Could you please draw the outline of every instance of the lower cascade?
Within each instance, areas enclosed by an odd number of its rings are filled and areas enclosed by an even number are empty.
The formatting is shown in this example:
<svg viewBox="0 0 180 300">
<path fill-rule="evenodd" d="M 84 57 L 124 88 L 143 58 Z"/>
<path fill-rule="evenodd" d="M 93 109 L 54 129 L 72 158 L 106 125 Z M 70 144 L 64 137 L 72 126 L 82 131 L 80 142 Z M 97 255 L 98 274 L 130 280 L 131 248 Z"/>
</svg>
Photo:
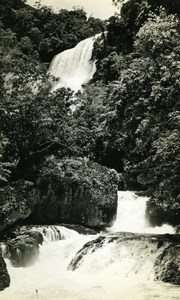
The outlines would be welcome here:
<svg viewBox="0 0 180 300">
<path fill-rule="evenodd" d="M 151 227 L 148 223 L 146 219 L 146 203 L 148 199 L 147 197 L 138 197 L 134 192 L 126 191 L 119 191 L 118 194 L 118 206 L 117 217 L 113 225 L 110 229 L 111 232 L 124 231 L 138 233 L 148 233 L 163 234 L 168 233 L 172 234 L 175 232 L 173 227 L 169 225 L 165 224 L 159 227 Z"/>
<path fill-rule="evenodd" d="M 84 230 L 78 230 L 77 227 L 63 225 L 45 226 L 23 226 L 20 230 L 23 237 L 27 231 L 38 233 L 43 236 L 43 242 L 39 249 L 39 257 L 34 263 L 27 267 L 14 267 L 8 257 L 7 252 L 6 245 L 2 244 L 3 251 L 11 281 L 11 286 L 0 293 L 0 299 L 5 300 L 9 299 L 18 300 L 32 300 L 37 299 L 48 300 L 52 299 L 61 300 L 145 300 L 158 299 L 166 300 L 179 300 L 180 290 L 180 272 L 179 268 L 180 262 L 180 237 L 174 233 L 173 227 L 166 225 L 161 227 L 151 228 L 145 219 L 145 211 L 147 198 L 143 197 L 138 197 L 134 192 L 119 192 L 118 198 L 119 198 L 117 217 L 112 227 L 103 232 L 96 234 Z"/>
</svg>

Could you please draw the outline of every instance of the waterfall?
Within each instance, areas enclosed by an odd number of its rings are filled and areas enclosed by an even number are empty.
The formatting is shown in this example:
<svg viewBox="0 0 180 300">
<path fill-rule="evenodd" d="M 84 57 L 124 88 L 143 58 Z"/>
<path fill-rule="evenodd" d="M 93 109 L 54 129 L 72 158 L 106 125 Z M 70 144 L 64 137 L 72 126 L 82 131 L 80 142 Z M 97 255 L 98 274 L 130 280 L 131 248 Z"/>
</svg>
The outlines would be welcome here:
<svg viewBox="0 0 180 300">
<path fill-rule="evenodd" d="M 168 235 L 146 234 L 145 232 L 155 230 L 162 233 L 162 228 L 151 229 L 145 219 L 145 209 L 147 198 L 138 196 L 133 192 L 119 192 L 117 217 L 113 226 L 108 233 L 102 232 L 96 235 L 86 235 L 80 234 L 73 230 L 60 225 L 32 226 L 24 226 L 23 230 L 35 230 L 39 231 L 43 234 L 44 240 L 43 245 L 40 246 L 40 252 L 39 259 L 31 266 L 27 268 L 14 268 L 6 258 L 6 261 L 11 279 L 11 286 L 0 293 L 0 299 L 5 300 L 9 299 L 18 300 L 33 300 L 37 299 L 46 300 L 85 300 L 116 300 L 118 299 L 129 300 L 135 299 L 140 300 L 158 300 L 179 300 L 179 287 L 164 283 L 155 281 L 155 267 L 158 257 L 164 257 L 165 250 L 171 247 L 171 252 L 173 255 L 172 246 L 177 248 L 179 242 L 172 243 L 172 239 L 176 240 L 176 235 Z M 133 232 L 142 232 L 144 233 L 131 233 Z"/>
<path fill-rule="evenodd" d="M 146 203 L 148 199 L 147 197 L 143 197 L 137 196 L 134 192 L 128 191 L 119 191 L 118 194 L 118 203 L 117 216 L 113 226 L 109 229 L 109 231 L 114 232 L 120 231 L 140 233 L 148 233 L 163 234 L 168 233 L 172 234 L 176 232 L 175 231 L 173 227 L 169 225 L 165 224 L 161 226 L 151 227 L 148 223 L 146 219 Z"/>
<path fill-rule="evenodd" d="M 95 40 L 99 35 L 99 34 L 94 37 L 88 38 L 84 40 L 77 44 L 74 48 L 66 50 L 55 56 L 51 63 L 49 70 L 49 74 L 55 77 L 56 81 L 54 81 L 52 90 L 54 91 L 62 87 L 70 88 L 75 91 L 81 90 L 82 84 L 87 83 L 92 77 L 96 70 L 95 61 L 91 61 L 92 55 L 93 45 Z"/>
<path fill-rule="evenodd" d="M 43 235 L 43 239 L 46 243 L 61 240 L 65 240 L 63 239 L 78 237 L 79 235 L 77 231 L 70 229 L 67 228 L 63 226 L 53 225 L 46 225 L 42 226 L 35 226 L 27 227 L 28 230 L 28 228 L 32 231 L 38 231 Z"/>
</svg>

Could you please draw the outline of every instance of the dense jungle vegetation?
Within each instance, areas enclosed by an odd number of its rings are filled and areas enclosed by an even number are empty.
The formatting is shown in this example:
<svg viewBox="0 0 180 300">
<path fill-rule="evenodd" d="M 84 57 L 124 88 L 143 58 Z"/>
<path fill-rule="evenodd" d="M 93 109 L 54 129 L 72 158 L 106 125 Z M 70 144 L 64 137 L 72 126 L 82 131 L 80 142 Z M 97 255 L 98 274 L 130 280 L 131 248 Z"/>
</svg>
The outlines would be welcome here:
<svg viewBox="0 0 180 300">
<path fill-rule="evenodd" d="M 25 180 L 35 184 L 43 165 L 48 157 L 52 156 L 60 158 L 69 157 L 86 157 L 101 164 L 115 169 L 121 174 L 120 188 L 139 190 L 152 197 L 149 203 L 151 210 L 154 205 L 163 210 L 162 221 L 166 220 L 179 225 L 180 207 L 180 49 L 180 5 L 178 0 L 130 0 L 122 6 L 121 12 L 105 21 L 91 17 L 87 18 L 86 14 L 81 8 L 72 11 L 60 10 L 56 15 L 52 10 L 37 3 L 37 7 L 33 8 L 27 5 L 21 0 L 2 0 L 0 6 L 0 37 L 1 41 L 0 52 L 0 64 L 1 68 L 0 87 L 1 100 L 0 107 L 0 125 L 1 129 L 0 144 L 0 180 L 1 190 L 8 186 L 13 186 L 14 182 Z M 92 58 L 97 60 L 97 70 L 91 82 L 85 86 L 83 92 L 77 94 L 76 102 L 77 107 L 73 115 L 70 108 L 72 91 L 68 89 L 62 89 L 49 94 L 50 87 L 47 74 L 47 67 L 54 55 L 66 49 L 73 47 L 80 41 L 99 32 L 103 33 L 101 38 L 95 44 Z M 112 1 L 116 4 L 122 1 Z"/>
</svg>

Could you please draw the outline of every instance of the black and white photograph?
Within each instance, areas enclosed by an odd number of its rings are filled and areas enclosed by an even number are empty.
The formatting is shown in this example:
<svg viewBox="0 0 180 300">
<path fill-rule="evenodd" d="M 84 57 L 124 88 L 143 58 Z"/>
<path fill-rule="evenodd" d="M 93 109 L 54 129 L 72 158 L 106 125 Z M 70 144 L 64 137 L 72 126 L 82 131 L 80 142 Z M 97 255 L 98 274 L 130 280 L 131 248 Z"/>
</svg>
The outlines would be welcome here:
<svg viewBox="0 0 180 300">
<path fill-rule="evenodd" d="M 180 300 L 180 0 L 0 0 L 0 300 Z"/>
</svg>

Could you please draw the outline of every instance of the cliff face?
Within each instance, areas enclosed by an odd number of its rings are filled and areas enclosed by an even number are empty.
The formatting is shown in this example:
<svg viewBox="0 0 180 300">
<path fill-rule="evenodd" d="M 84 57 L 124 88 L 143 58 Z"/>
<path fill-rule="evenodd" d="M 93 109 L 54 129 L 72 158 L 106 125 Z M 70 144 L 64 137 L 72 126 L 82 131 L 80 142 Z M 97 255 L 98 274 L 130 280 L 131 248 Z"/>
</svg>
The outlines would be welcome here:
<svg viewBox="0 0 180 300">
<path fill-rule="evenodd" d="M 62 161 L 49 160 L 43 169 L 38 184 L 38 200 L 29 219 L 31 223 L 63 223 L 79 224 L 94 228 L 100 228 L 104 226 L 110 226 L 117 209 L 117 200 L 118 178 L 117 173 L 113 170 L 101 166 L 96 163 L 89 162 L 85 162 L 81 159 L 66 159 Z"/>
<path fill-rule="evenodd" d="M 100 228 L 104 226 L 110 226 L 113 219 L 116 213 L 117 205 L 118 176 L 115 171 L 91 162 L 85 162 L 81 159 L 69 159 L 56 161 L 54 158 L 48 160 L 42 169 L 41 174 L 35 188 L 31 182 L 19 181 L 12 186 L 8 186 L 1 192 L 0 215 L 0 231 L 1 231 L 12 225 L 17 223 L 21 220 L 27 220 L 28 223 L 47 224 L 63 223 L 86 225 L 84 226 L 95 228 Z"/>
<path fill-rule="evenodd" d="M 33 188 L 33 183 L 26 181 L 18 181 L 11 185 L 7 185 L 4 189 L 0 191 L 0 200 L 1 198 L 0 205 L 0 232 L 20 220 L 25 219 L 30 215 L 33 206 L 36 200 L 33 193 L 34 189 Z"/>
</svg>

